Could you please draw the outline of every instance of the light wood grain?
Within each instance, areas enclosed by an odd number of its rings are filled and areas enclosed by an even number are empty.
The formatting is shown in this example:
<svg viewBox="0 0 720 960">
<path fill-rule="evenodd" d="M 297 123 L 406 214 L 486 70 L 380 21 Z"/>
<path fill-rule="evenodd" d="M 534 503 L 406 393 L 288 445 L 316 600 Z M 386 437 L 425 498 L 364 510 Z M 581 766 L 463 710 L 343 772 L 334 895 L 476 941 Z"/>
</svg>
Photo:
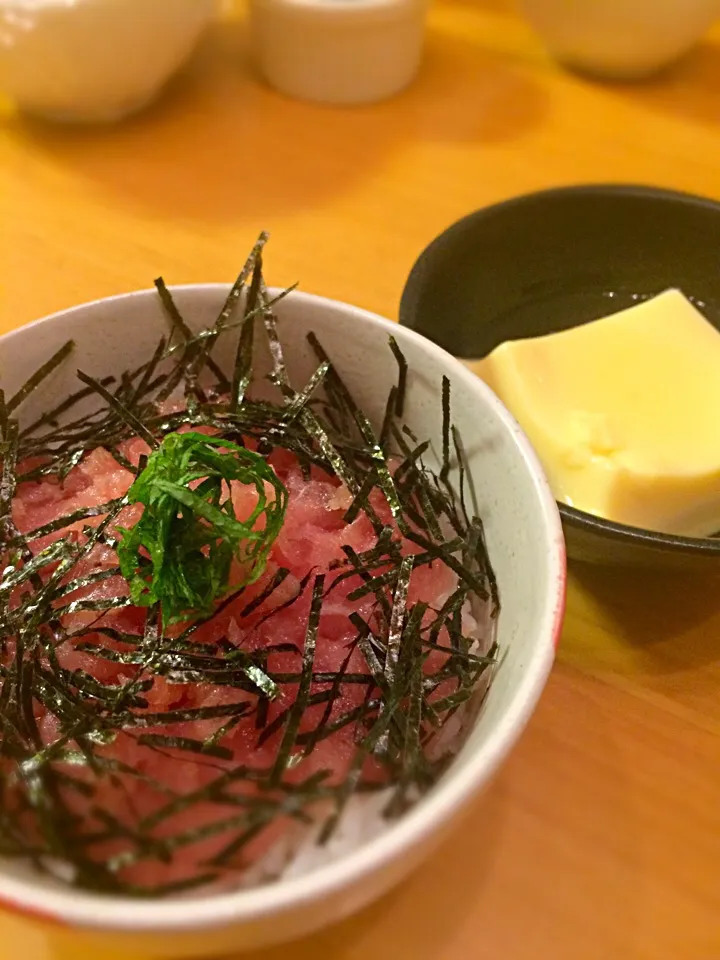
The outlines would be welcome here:
<svg viewBox="0 0 720 960">
<path fill-rule="evenodd" d="M 274 284 L 302 281 L 303 288 L 353 302 L 394 318 L 404 278 L 421 247 L 453 219 L 483 204 L 535 188 L 587 181 L 638 181 L 720 196 L 720 31 L 671 72 L 643 86 L 599 85 L 566 74 L 553 65 L 505 0 L 441 2 L 432 11 L 427 60 L 420 78 L 410 91 L 386 104 L 346 111 L 286 101 L 257 83 L 248 69 L 241 12 L 218 28 L 201 50 L 192 68 L 157 107 L 123 127 L 81 132 L 54 129 L 7 115 L 0 125 L 0 331 L 77 302 L 148 285 L 161 272 L 171 282 L 229 279 L 260 228 L 273 230 L 267 269 Z M 463 830 L 400 891 L 362 916 L 309 941 L 248 960 L 388 960 L 401 956 L 419 960 L 716 960 L 720 955 L 720 598 L 717 585 L 577 570 L 572 574 L 567 622 L 557 667 L 527 735 Z M 1 960 L 90 960 L 75 942 L 44 943 L 33 928 L 10 917 L 0 919 Z"/>
</svg>

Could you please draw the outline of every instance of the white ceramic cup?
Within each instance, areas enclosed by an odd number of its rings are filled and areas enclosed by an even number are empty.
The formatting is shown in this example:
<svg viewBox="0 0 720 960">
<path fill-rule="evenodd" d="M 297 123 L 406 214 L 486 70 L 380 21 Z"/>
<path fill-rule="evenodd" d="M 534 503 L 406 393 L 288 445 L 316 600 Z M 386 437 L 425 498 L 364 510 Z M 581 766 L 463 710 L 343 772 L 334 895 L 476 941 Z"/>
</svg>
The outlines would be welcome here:
<svg viewBox="0 0 720 960">
<path fill-rule="evenodd" d="M 217 10 L 217 0 L 0 0 L 0 92 L 9 96 L 24 112 L 63 122 L 95 123 L 117 121 L 141 109 L 156 97 L 170 78 L 182 67 Z"/>
<path fill-rule="evenodd" d="M 414 78 L 420 65 L 423 46 L 427 0 L 250 0 L 252 44 L 259 70 L 271 86 L 290 97 L 331 104 L 361 104 L 385 99 L 403 90 Z"/>
<path fill-rule="evenodd" d="M 291 378 L 303 384 L 317 363 L 305 337 L 314 330 L 359 404 L 376 424 L 381 422 L 388 390 L 397 378 L 397 365 L 386 343 L 393 334 L 410 365 L 405 420 L 414 433 L 442 449 L 441 379 L 450 378 L 453 417 L 463 441 L 501 597 L 497 639 L 505 656 L 482 710 L 458 756 L 436 787 L 413 809 L 381 835 L 334 862 L 302 876 L 239 892 L 149 902 L 96 895 L 64 886 L 17 862 L 0 862 L 0 904 L 80 931 L 101 958 L 116 950 L 168 958 L 221 955 L 289 940 L 348 916 L 385 893 L 433 850 L 498 768 L 528 722 L 551 668 L 563 616 L 565 585 L 565 549 L 557 508 L 536 456 L 515 421 L 488 387 L 454 358 L 418 334 L 352 306 L 295 292 L 278 305 L 279 329 Z M 37 367 L 70 338 L 76 342 L 75 356 L 23 405 L 23 418 L 30 418 L 76 389 L 75 371 L 79 368 L 98 378 L 137 366 L 147 360 L 167 326 L 155 291 L 144 291 L 79 306 L 0 337 L 0 386 L 11 396 Z M 229 289 L 223 284 L 174 288 L 175 299 L 189 326 L 198 330 L 212 325 Z M 230 343 L 220 359 L 230 369 L 235 348 Z"/>
<path fill-rule="evenodd" d="M 692 48 L 720 15 L 720 0 L 520 0 L 521 8 L 554 57 L 569 67 L 612 79 L 641 79 L 672 63 Z"/>
</svg>

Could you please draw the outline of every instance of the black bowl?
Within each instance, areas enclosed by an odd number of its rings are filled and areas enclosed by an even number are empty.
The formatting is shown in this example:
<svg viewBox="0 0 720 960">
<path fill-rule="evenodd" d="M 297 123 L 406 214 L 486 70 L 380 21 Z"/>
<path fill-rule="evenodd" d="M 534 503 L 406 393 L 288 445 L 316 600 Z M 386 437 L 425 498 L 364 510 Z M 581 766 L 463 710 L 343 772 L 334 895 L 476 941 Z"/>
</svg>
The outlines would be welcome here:
<svg viewBox="0 0 720 960">
<path fill-rule="evenodd" d="M 641 186 L 591 185 L 550 190 L 516 198 L 473 213 L 451 226 L 427 247 L 413 267 L 402 296 L 399 321 L 426 336 L 460 358 L 481 358 L 505 340 L 536 336 L 573 327 L 617 310 L 676 286 L 699 305 L 706 317 L 720 330 L 720 203 L 685 194 Z M 560 504 L 570 558 L 596 563 L 712 569 L 713 562 L 720 576 L 720 539 L 684 538 L 617 524 Z"/>
</svg>

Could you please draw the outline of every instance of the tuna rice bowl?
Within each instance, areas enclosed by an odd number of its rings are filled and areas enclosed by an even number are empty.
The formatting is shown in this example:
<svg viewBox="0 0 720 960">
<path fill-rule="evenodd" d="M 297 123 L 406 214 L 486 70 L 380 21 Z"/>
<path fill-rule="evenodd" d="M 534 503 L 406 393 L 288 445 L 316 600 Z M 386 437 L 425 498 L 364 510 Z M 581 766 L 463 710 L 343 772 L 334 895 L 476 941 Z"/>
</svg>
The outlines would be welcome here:
<svg viewBox="0 0 720 960">
<path fill-rule="evenodd" d="M 456 756 L 489 688 L 499 658 L 495 627 L 501 603 L 482 527 L 465 475 L 463 440 L 454 427 L 449 381 L 436 384 L 443 425 L 441 450 L 407 427 L 403 415 L 409 365 L 392 336 L 386 344 L 397 371 L 380 422 L 370 422 L 316 335 L 307 338 L 317 363 L 309 379 L 297 383 L 289 376 L 275 306 L 262 273 L 263 235 L 247 261 L 215 322 L 199 333 L 189 326 L 162 280 L 155 283 L 168 319 L 167 334 L 139 366 L 98 379 L 78 369 L 77 389 L 24 423 L 17 418 L 30 398 L 40 397 L 57 368 L 73 363 L 73 343 L 64 344 L 16 393 L 0 396 L 0 514 L 2 653 L 0 660 L 0 852 L 80 888 L 102 894 L 155 897 L 248 887 L 307 872 L 374 837 L 431 791 Z M 258 354 L 271 357 L 269 376 L 257 377 Z"/>
</svg>

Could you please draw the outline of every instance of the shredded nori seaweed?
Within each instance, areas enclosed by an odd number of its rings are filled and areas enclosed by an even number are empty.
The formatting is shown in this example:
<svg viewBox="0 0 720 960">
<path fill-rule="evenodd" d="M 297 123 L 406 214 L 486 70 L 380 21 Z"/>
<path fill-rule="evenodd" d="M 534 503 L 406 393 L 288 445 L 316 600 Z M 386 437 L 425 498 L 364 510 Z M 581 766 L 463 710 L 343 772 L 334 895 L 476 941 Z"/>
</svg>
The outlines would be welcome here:
<svg viewBox="0 0 720 960">
<path fill-rule="evenodd" d="M 305 386 L 290 383 L 273 304 L 262 276 L 262 253 L 268 236 L 262 233 L 211 329 L 193 332 L 161 278 L 155 282 L 171 328 L 147 361 L 136 369 L 98 380 L 79 371 L 82 387 L 21 430 L 14 413 L 74 351 L 70 341 L 55 353 L 9 401 L 0 393 L 0 854 L 28 859 L 40 870 L 55 873 L 59 864 L 77 887 L 137 897 L 176 895 L 242 873 L 246 847 L 277 819 L 320 825 L 318 843 L 328 839 L 353 793 L 393 788 L 386 815 L 397 816 L 434 784 L 453 755 L 456 743 L 434 752 L 433 741 L 459 708 L 480 701 L 498 655 L 492 635 L 478 639 L 462 627 L 468 601 L 488 603 L 495 618 L 500 602 L 480 517 L 474 516 L 465 491 L 467 471 L 460 437 L 452 424 L 449 381 L 441 383 L 442 457 L 437 474 L 423 462 L 430 445 L 415 438 L 402 422 L 411 371 L 394 337 L 387 344 L 399 367 L 377 434 L 313 333 L 307 339 L 319 362 Z M 126 589 L 99 600 L 76 593 L 120 577 L 118 565 L 78 574 L 78 566 L 100 549 L 117 550 L 116 532 L 130 497 L 78 509 L 23 535 L 13 523 L 12 505 L 19 483 L 48 480 L 60 484 L 99 446 L 137 478 L 148 464 L 145 456 L 133 467 L 119 446 L 137 435 L 157 450 L 170 433 L 208 427 L 232 449 L 251 442 L 261 456 L 281 447 L 295 456 L 307 480 L 314 469 L 341 482 L 352 496 L 345 523 L 365 513 L 376 534 L 375 545 L 360 555 L 348 545 L 326 573 L 311 570 L 287 595 L 288 569 L 279 568 L 247 599 L 243 584 L 214 606 L 206 604 L 182 629 L 165 631 L 158 602 L 151 602 L 139 633 L 106 617 L 132 607 Z M 355 585 L 348 599 L 371 599 L 372 617 L 349 614 L 353 637 L 337 672 L 315 668 L 315 649 L 323 604 L 349 578 Z M 304 646 L 269 642 L 260 649 L 244 650 L 226 635 L 200 640 L 231 604 L 240 629 L 250 616 L 256 632 L 295 603 L 306 619 Z M 182 793 L 110 754 L 117 738 L 129 738 L 149 756 L 188 757 L 208 771 L 205 785 Z M 222 850 L 188 879 L 139 887 L 124 872 L 135 863 L 169 864 L 175 852 L 208 837 L 222 838 Z M 354 731 L 356 754 L 342 783 L 327 769 L 299 779 L 291 771 L 324 740 L 346 727 Z M 152 709 L 146 696 L 159 681 L 172 685 L 205 684 L 237 693 L 237 702 Z M 457 575 L 457 586 L 437 609 L 410 599 L 413 571 L 444 564 Z M 279 743 L 273 764 L 263 768 L 227 746 L 234 727 L 251 716 L 259 747 L 275 735 Z M 156 809 L 123 822 L 104 807 L 99 794 L 110 785 L 125 796 L 130 809 L 135 781 L 156 792 Z M 277 401 L 253 396 L 254 352 L 261 338 L 269 348 Z M 88 656 L 88 664 L 122 666 L 124 679 L 104 682 L 86 669 L 64 669 L 59 652 L 68 645 Z M 174 818 L 209 804 L 217 805 L 217 817 L 189 829 Z M 212 352 L 235 335 L 235 366 L 228 376 Z M 177 734 L 176 725 L 201 721 L 217 724 L 205 739 Z M 69 636 L 62 618 L 81 611 L 88 621 Z M 361 703 L 337 710 L 349 688 L 365 688 Z M 278 654 L 296 656 L 297 669 L 277 670 L 272 661 Z M 377 514 L 378 494 L 385 500 L 393 520 L 389 526 Z M 182 393 L 185 409 L 167 414 L 164 403 Z M 301 732 L 303 714 L 316 707 L 317 725 Z M 270 709 L 287 688 L 292 693 L 282 710 Z M 52 738 L 39 727 L 40 717 L 56 724 Z M 95 396 L 93 412 L 79 414 L 78 406 Z M 83 797 L 86 813 L 79 817 L 71 797 Z M 39 551 L 38 540 L 66 532 Z M 437 670 L 428 666 L 434 651 L 442 654 Z M 402 551 L 403 537 L 418 549 Z"/>
</svg>

